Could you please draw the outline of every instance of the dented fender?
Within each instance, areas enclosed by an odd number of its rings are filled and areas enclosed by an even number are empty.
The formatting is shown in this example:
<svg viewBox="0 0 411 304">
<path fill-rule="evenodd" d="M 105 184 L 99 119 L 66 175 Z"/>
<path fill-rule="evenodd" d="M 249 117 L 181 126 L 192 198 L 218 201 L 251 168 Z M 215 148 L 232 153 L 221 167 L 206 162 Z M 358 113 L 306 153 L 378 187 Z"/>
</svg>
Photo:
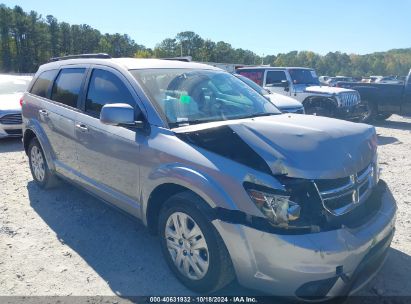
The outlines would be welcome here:
<svg viewBox="0 0 411 304">
<path fill-rule="evenodd" d="M 189 189 L 198 195 L 212 208 L 221 207 L 232 210 L 236 210 L 237 206 L 232 199 L 224 189 L 208 175 L 180 163 L 173 163 L 169 164 L 165 164 L 158 167 L 149 174 L 149 178 L 145 187 L 142 187 L 142 217 L 145 224 L 147 219 L 146 215 L 150 194 L 159 186 L 166 184 L 175 184 Z"/>
</svg>

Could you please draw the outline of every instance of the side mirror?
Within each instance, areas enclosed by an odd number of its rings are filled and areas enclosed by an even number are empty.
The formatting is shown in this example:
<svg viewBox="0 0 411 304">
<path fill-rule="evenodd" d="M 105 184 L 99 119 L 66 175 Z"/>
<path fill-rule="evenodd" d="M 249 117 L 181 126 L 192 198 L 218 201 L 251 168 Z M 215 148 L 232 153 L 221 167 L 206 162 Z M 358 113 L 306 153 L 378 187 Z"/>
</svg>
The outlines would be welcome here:
<svg viewBox="0 0 411 304">
<path fill-rule="evenodd" d="M 116 103 L 114 104 L 107 104 L 102 107 L 100 114 L 100 121 L 104 124 L 116 126 L 134 126 L 138 125 L 134 118 L 135 113 L 133 107 L 127 104 Z"/>
<path fill-rule="evenodd" d="M 290 84 L 288 80 L 282 80 L 281 83 L 282 86 L 286 88 L 290 86 Z"/>
<path fill-rule="evenodd" d="M 288 80 L 283 80 L 282 79 L 281 84 L 284 88 L 284 91 L 288 92 L 290 88 L 290 84 Z"/>
</svg>

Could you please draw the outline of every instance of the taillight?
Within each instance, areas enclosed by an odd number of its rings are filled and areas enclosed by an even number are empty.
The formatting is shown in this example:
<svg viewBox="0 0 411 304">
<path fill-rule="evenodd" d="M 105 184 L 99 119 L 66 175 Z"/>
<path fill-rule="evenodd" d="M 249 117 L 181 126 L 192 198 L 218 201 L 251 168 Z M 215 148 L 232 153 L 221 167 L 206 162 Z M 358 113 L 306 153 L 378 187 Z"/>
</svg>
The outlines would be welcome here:
<svg viewBox="0 0 411 304">
<path fill-rule="evenodd" d="M 21 98 L 20 101 L 20 106 L 22 107 L 24 101 L 22 96 Z"/>
</svg>

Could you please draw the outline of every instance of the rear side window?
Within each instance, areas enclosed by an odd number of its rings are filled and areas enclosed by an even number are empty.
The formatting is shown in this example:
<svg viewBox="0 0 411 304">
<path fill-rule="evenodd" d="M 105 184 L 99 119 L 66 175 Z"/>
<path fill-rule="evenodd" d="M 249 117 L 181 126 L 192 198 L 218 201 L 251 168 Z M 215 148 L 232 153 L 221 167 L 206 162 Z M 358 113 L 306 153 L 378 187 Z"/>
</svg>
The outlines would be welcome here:
<svg viewBox="0 0 411 304">
<path fill-rule="evenodd" d="M 125 103 L 130 105 L 134 108 L 136 108 L 134 99 L 128 89 L 125 85 L 122 80 L 112 73 L 108 71 L 98 69 L 94 69 L 91 76 L 89 85 L 85 107 L 85 111 L 93 115 L 99 115 L 102 107 L 106 104 L 117 103 Z"/>
<path fill-rule="evenodd" d="M 286 76 L 284 71 L 267 71 L 266 82 L 266 86 L 268 85 L 272 85 L 281 84 L 282 81 L 287 80 Z"/>
<path fill-rule="evenodd" d="M 240 71 L 242 70 L 238 71 L 239 74 L 244 76 L 250 79 L 256 83 L 261 86 L 263 85 L 263 79 L 264 71 L 262 70 Z"/>
<path fill-rule="evenodd" d="M 40 75 L 35 82 L 30 92 L 31 93 L 38 96 L 43 97 L 47 97 L 47 94 L 50 86 L 53 80 L 57 74 L 59 70 L 49 70 L 40 74 Z"/>
<path fill-rule="evenodd" d="M 54 85 L 52 91 L 51 99 L 57 102 L 73 107 L 77 107 L 77 103 L 82 83 L 84 78 L 85 72 L 85 68 L 72 68 L 70 69 L 63 69 L 60 73 L 56 80 Z"/>
</svg>

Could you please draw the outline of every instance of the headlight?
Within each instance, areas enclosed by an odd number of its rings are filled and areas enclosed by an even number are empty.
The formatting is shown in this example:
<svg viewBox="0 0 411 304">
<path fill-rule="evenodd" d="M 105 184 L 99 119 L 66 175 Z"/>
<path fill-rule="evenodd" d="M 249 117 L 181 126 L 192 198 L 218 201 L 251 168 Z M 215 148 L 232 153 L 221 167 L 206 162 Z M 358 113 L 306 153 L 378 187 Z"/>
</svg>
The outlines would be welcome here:
<svg viewBox="0 0 411 304">
<path fill-rule="evenodd" d="M 248 189 L 247 191 L 249 195 L 252 200 L 261 211 L 273 224 L 284 227 L 288 226 L 289 221 L 293 221 L 299 218 L 300 214 L 301 208 L 297 203 L 291 201 L 289 196 L 281 194 L 275 194 L 261 191 L 253 189 Z"/>
</svg>

